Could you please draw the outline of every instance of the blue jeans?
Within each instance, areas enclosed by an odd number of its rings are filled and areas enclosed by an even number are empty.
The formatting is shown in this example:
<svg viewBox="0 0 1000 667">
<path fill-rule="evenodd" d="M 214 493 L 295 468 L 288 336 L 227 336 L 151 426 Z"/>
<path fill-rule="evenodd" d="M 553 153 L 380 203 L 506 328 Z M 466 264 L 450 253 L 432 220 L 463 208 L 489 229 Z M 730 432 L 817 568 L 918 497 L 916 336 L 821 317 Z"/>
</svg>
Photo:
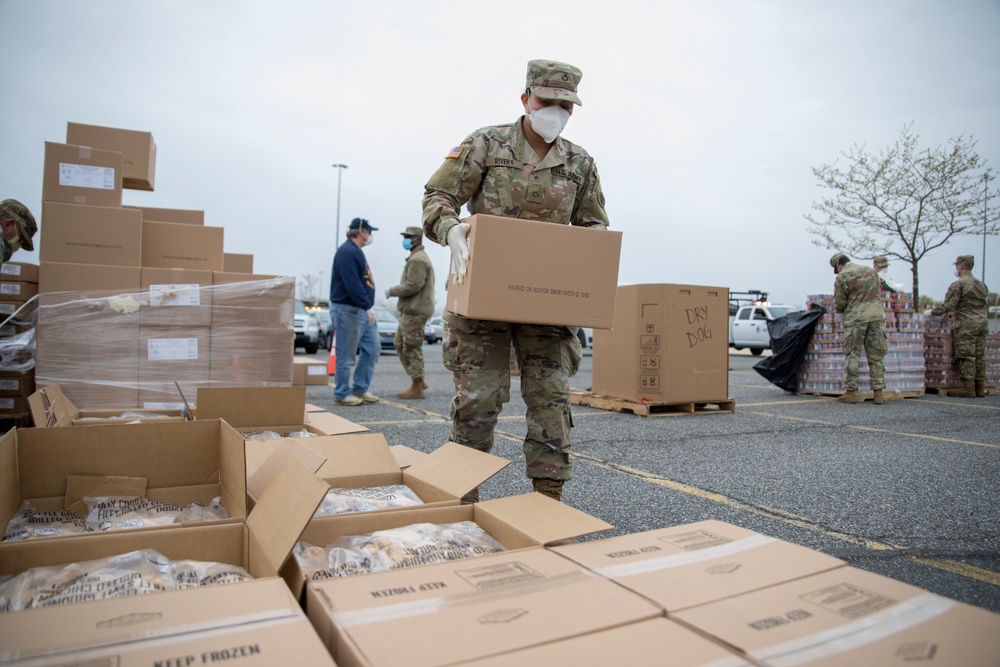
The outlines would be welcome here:
<svg viewBox="0 0 1000 667">
<path fill-rule="evenodd" d="M 351 305 L 330 303 L 336 333 L 335 400 L 344 400 L 351 394 L 362 396 L 368 391 L 381 348 L 376 324 L 369 325 L 367 311 Z M 354 369 L 352 387 L 351 369 Z M 360 347 L 360 357 L 357 353 Z"/>
</svg>

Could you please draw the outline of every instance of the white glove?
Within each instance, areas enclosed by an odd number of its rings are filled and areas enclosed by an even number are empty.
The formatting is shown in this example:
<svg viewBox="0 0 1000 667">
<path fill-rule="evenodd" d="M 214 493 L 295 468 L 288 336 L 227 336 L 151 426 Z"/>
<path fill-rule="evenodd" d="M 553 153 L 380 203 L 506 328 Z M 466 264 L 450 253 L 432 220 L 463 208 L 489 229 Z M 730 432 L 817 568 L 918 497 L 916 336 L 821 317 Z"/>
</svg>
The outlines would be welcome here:
<svg viewBox="0 0 1000 667">
<path fill-rule="evenodd" d="M 368 323 L 370 326 L 375 324 L 376 319 L 375 318 L 375 313 L 374 308 L 371 308 L 366 311 L 368 318 Z"/>
<path fill-rule="evenodd" d="M 391 298 L 390 291 L 388 288 L 384 293 L 385 298 L 387 299 Z"/>
<path fill-rule="evenodd" d="M 452 265 L 452 271 L 458 284 L 463 284 L 466 272 L 469 252 L 466 238 L 470 227 L 469 223 L 459 223 L 451 228 L 447 234 L 447 243 L 451 251 Z"/>
</svg>

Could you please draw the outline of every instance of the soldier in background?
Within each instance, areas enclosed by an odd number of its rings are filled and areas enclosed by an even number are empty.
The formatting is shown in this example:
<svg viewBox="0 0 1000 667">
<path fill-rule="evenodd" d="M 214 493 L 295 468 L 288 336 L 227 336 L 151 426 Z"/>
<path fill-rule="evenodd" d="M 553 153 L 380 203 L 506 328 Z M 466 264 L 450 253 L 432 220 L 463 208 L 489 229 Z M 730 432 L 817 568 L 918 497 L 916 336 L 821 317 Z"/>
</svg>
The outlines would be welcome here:
<svg viewBox="0 0 1000 667">
<path fill-rule="evenodd" d="M 954 264 L 957 280 L 949 286 L 944 302 L 930 311 L 932 315 L 938 316 L 948 312 L 955 313 L 956 323 L 953 335 L 953 352 L 964 389 L 950 395 L 963 397 L 985 397 L 986 366 L 985 357 L 985 345 L 988 333 L 987 309 L 986 302 L 989 290 L 985 284 L 973 276 L 971 272 L 974 266 L 974 255 L 960 255 Z"/>
<path fill-rule="evenodd" d="M 843 314 L 845 373 L 843 384 L 845 392 L 838 400 L 847 403 L 860 403 L 865 400 L 857 395 L 860 355 L 863 346 L 869 365 L 871 386 L 874 393 L 874 403 L 880 405 L 885 403 L 883 394 L 885 379 L 883 359 L 887 351 L 887 339 L 885 331 L 885 313 L 882 306 L 879 277 L 874 269 L 850 262 L 849 258 L 841 251 L 831 256 L 830 263 L 836 275 L 834 307 L 836 312 Z"/>
<path fill-rule="evenodd" d="M 394 341 L 394 345 L 401 363 L 411 379 L 411 386 L 396 396 L 402 399 L 422 399 L 426 388 L 423 351 L 424 329 L 427 321 L 434 313 L 434 268 L 422 244 L 423 233 L 421 227 L 411 226 L 402 231 L 404 249 L 409 250 L 400 283 L 385 291 L 385 298 L 398 297 L 398 307 L 401 317 Z"/>
<path fill-rule="evenodd" d="M 0 203 L 0 227 L 3 231 L 0 235 L 0 246 L 2 246 L 2 258 L 0 258 L 0 265 L 8 261 L 16 250 L 23 248 L 29 251 L 33 251 L 33 237 L 37 231 L 37 225 L 33 216 L 27 207 L 15 199 L 6 199 Z"/>
<path fill-rule="evenodd" d="M 534 60 L 528 63 L 525 91 L 519 97 L 525 114 L 513 123 L 478 129 L 445 155 L 444 162 L 426 184 L 423 202 L 423 224 L 427 238 L 451 249 L 454 279 L 463 283 L 468 259 L 467 233 L 470 224 L 459 222 L 460 208 L 467 203 L 469 212 L 603 229 L 609 224 L 595 162 L 584 149 L 559 136 L 580 100 L 576 92 L 583 73 L 576 67 L 555 61 Z M 442 352 L 445 366 L 453 371 L 456 390 L 451 406 L 452 422 L 451 440 L 484 451 L 491 451 L 498 417 L 510 394 L 510 349 L 513 344 L 520 370 L 522 396 L 527 406 L 527 434 L 524 441 L 527 475 L 536 491 L 561 500 L 564 481 L 571 479 L 569 378 L 577 372 L 583 352 L 574 328 L 469 319 L 445 312 L 448 325 Z M 478 489 L 463 498 L 464 503 L 478 500 Z"/>
</svg>

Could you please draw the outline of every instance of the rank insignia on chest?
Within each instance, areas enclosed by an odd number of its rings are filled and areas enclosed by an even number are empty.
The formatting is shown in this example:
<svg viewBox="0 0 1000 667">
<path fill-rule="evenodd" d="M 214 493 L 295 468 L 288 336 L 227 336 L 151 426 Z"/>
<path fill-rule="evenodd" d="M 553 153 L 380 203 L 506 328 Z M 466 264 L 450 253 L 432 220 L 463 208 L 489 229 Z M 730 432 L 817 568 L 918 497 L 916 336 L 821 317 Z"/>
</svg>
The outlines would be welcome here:
<svg viewBox="0 0 1000 667">
<path fill-rule="evenodd" d="M 462 156 L 464 150 L 464 146 L 460 145 L 450 150 L 445 156 L 445 159 L 451 158 L 456 159 Z"/>
</svg>

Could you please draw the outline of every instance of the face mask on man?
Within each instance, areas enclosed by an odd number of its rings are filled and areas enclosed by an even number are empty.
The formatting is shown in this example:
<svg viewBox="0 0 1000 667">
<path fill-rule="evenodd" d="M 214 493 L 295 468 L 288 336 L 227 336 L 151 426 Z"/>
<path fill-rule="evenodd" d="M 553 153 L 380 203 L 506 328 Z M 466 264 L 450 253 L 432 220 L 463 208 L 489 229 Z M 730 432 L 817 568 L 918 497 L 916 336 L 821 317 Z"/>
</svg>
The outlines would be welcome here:
<svg viewBox="0 0 1000 667">
<path fill-rule="evenodd" d="M 365 241 L 362 247 L 366 247 L 372 245 L 374 241 L 373 236 L 370 232 L 369 234 Z"/>
<path fill-rule="evenodd" d="M 412 239 L 408 237 L 404 237 L 402 240 L 402 245 L 405 250 L 411 250 L 413 246 Z"/>
<path fill-rule="evenodd" d="M 526 109 L 529 115 L 532 130 L 542 137 L 546 143 L 552 143 L 564 129 L 570 117 L 570 112 L 560 106 L 553 105 L 537 109 Z"/>
</svg>

